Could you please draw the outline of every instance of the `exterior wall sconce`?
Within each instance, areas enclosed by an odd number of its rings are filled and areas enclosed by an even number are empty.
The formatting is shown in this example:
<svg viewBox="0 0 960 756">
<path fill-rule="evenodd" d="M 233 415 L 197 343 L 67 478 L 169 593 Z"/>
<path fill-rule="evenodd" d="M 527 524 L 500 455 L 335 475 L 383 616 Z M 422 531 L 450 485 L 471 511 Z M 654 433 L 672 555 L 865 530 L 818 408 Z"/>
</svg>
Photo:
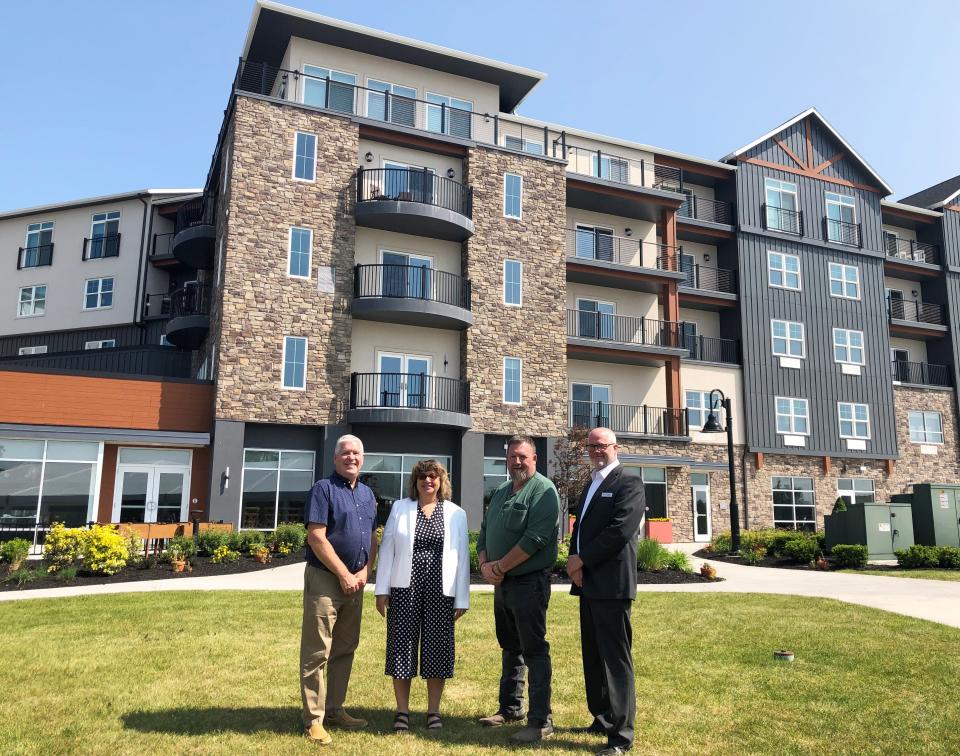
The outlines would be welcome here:
<svg viewBox="0 0 960 756">
<path fill-rule="evenodd" d="M 364 157 L 366 162 L 369 163 L 373 161 L 373 156 L 372 152 L 369 151 L 365 153 Z"/>
<path fill-rule="evenodd" d="M 455 172 L 453 168 L 448 168 L 447 173 L 447 177 L 451 179 L 453 179 L 455 175 Z"/>
<path fill-rule="evenodd" d="M 626 227 L 624 231 L 625 235 L 625 236 L 630 237 L 632 236 L 632 228 L 628 227 Z"/>
<path fill-rule="evenodd" d="M 918 291 L 912 289 L 911 294 L 915 299 L 918 298 Z"/>
<path fill-rule="evenodd" d="M 706 252 L 703 256 L 704 263 L 705 262 L 710 262 L 710 255 L 707 253 Z"/>
</svg>

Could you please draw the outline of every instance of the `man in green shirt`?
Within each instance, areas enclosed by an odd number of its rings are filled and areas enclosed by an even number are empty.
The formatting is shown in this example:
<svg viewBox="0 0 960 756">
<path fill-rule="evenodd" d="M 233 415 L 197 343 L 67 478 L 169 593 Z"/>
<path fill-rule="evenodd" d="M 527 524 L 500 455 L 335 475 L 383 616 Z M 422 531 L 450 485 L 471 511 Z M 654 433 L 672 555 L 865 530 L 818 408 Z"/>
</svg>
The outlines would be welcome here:
<svg viewBox="0 0 960 756">
<path fill-rule="evenodd" d="M 556 561 L 559 523 L 559 498 L 555 487 L 549 479 L 536 472 L 537 457 L 532 439 L 526 436 L 512 436 L 507 443 L 507 466 L 510 478 L 494 492 L 480 529 L 477 547 L 482 577 L 494 587 L 494 610 L 497 639 L 502 649 L 502 670 L 499 691 L 499 707 L 496 713 L 479 721 L 483 726 L 497 726 L 523 718 L 524 666 L 529 670 L 529 706 L 526 726 L 511 737 L 513 743 L 531 743 L 553 736 L 550 702 L 552 670 L 548 643 L 546 639 L 546 614 L 551 591 L 550 571 Z"/>
</svg>

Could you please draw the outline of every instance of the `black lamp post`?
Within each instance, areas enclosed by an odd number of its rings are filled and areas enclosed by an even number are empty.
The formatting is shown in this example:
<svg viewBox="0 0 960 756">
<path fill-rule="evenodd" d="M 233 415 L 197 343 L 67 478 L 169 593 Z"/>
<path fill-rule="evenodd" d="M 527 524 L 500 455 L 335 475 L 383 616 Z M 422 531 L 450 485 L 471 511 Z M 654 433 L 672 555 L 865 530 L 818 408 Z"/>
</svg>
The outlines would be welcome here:
<svg viewBox="0 0 960 756">
<path fill-rule="evenodd" d="M 740 529 L 738 505 L 736 491 L 735 470 L 733 444 L 733 429 L 731 400 L 719 389 L 715 389 L 710 392 L 708 403 L 710 412 L 702 429 L 702 433 L 721 433 L 725 431 L 727 436 L 730 491 L 731 550 L 734 554 L 740 551 Z M 724 409 L 726 416 L 726 429 L 721 426 L 715 407 L 714 394 L 719 395 L 719 403 Z"/>
</svg>

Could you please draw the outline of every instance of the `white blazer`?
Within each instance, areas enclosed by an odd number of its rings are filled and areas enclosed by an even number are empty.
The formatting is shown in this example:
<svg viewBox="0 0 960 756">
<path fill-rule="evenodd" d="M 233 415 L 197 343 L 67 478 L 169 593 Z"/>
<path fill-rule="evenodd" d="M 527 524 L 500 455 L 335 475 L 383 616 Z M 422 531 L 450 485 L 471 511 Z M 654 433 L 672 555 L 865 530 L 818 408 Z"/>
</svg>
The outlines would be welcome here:
<svg viewBox="0 0 960 756">
<path fill-rule="evenodd" d="M 394 502 L 385 527 L 379 550 L 375 595 L 389 595 L 391 588 L 406 588 L 410 587 L 413 556 L 413 547 L 418 509 L 417 502 L 408 497 Z M 454 607 L 458 609 L 469 608 L 470 582 L 470 561 L 466 512 L 452 501 L 443 501 L 444 535 L 442 558 L 442 591 L 444 595 L 455 599 Z"/>
</svg>

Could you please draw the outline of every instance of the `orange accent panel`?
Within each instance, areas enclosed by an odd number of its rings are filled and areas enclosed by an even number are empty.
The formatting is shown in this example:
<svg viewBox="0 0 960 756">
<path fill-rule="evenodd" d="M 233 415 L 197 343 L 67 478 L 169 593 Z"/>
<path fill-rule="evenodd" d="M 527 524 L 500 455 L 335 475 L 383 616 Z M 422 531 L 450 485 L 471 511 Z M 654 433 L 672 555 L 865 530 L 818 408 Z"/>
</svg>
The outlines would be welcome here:
<svg viewBox="0 0 960 756">
<path fill-rule="evenodd" d="M 761 452 L 756 452 L 756 467 L 758 470 L 764 468 L 764 454 Z"/>
<path fill-rule="evenodd" d="M 895 465 L 895 460 L 891 459 L 886 459 L 886 474 L 889 476 L 893 474 Z"/>
<path fill-rule="evenodd" d="M 210 432 L 212 427 L 214 390 L 212 385 L 148 380 L 134 380 L 0 370 L 0 422 L 28 424 L 196 432 Z"/>
<path fill-rule="evenodd" d="M 830 456 L 823 456 L 823 468 L 825 474 L 829 474 L 831 470 L 831 460 Z"/>
<path fill-rule="evenodd" d="M 668 408 L 679 408 L 683 407 L 683 402 L 681 398 L 680 373 L 680 360 L 676 357 L 672 357 L 666 363 L 666 402 Z"/>
<path fill-rule="evenodd" d="M 811 117 L 809 116 L 804 120 L 805 128 L 807 159 L 807 166 L 808 168 L 813 165 L 813 152 L 811 130 Z"/>
<path fill-rule="evenodd" d="M 101 477 L 101 482 L 97 514 L 96 518 L 98 522 L 105 523 L 111 521 L 112 513 L 114 492 L 116 481 L 116 470 L 118 454 L 118 445 L 104 444 L 104 448 Z"/>
</svg>

